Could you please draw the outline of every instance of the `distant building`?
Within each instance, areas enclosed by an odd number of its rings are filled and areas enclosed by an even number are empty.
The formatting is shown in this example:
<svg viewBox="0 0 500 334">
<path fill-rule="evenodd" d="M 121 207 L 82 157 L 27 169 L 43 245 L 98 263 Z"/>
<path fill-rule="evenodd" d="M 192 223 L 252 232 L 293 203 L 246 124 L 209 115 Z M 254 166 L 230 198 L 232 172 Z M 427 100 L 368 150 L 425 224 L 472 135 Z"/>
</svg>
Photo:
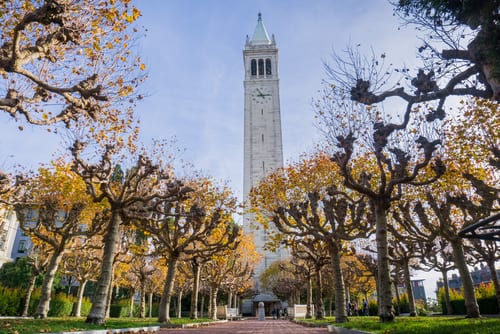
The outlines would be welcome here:
<svg viewBox="0 0 500 334">
<path fill-rule="evenodd" d="M 481 284 L 490 283 L 492 280 L 491 274 L 488 268 L 483 264 L 479 267 L 475 267 L 473 271 L 471 271 L 471 275 L 474 286 L 478 286 Z M 448 278 L 448 284 L 449 288 L 458 291 L 462 288 L 462 284 L 461 277 L 456 274 L 452 274 L 451 278 Z M 442 279 L 437 281 L 437 289 L 443 288 L 444 286 Z M 498 277 L 500 277 L 500 270 L 497 269 L 496 272 Z"/>
<path fill-rule="evenodd" d="M 425 302 L 427 299 L 425 290 L 424 285 L 424 279 L 421 279 L 417 280 L 411 280 L 412 287 L 415 300 L 421 300 Z"/>
<path fill-rule="evenodd" d="M 16 235 L 18 230 L 19 224 L 16 216 L 14 212 L 11 208 L 0 207 L 0 267 L 5 263 L 13 260 L 12 254 L 16 247 Z"/>
<path fill-rule="evenodd" d="M 425 302 L 427 301 L 426 292 L 425 293 L 424 283 L 424 279 L 417 279 L 415 280 L 411 280 L 411 283 L 413 291 L 414 299 L 417 300 L 421 300 Z M 398 286 L 398 289 L 400 293 L 406 293 L 406 287 L 403 283 L 402 285 Z"/>
</svg>

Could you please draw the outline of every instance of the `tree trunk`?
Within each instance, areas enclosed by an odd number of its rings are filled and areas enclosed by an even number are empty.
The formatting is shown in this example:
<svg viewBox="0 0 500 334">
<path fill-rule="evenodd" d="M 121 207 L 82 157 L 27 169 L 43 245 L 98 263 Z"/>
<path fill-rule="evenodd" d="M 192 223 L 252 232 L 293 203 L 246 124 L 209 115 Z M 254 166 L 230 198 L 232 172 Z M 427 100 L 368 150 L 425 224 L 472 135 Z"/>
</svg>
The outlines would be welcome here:
<svg viewBox="0 0 500 334">
<path fill-rule="evenodd" d="M 212 304 L 212 297 L 211 299 L 212 293 L 212 289 L 210 286 L 209 290 L 208 301 L 208 308 L 207 310 L 208 318 L 211 319 L 213 318 L 213 316 L 212 309 L 213 311 Z"/>
<path fill-rule="evenodd" d="M 204 314 L 203 315 L 204 309 L 205 297 L 203 293 L 201 297 L 200 313 L 200 317 L 203 318 Z"/>
<path fill-rule="evenodd" d="M 149 293 L 149 307 L 148 314 L 149 318 L 152 318 L 152 314 L 153 300 L 153 293 L 151 293 L 153 292 Z"/>
<path fill-rule="evenodd" d="M 344 288 L 345 288 L 341 266 L 341 256 L 339 246 L 336 242 L 332 242 L 329 246 L 334 284 L 335 304 L 335 323 L 342 323 L 348 321 L 345 298 L 346 298 L 345 292 Z"/>
<path fill-rule="evenodd" d="M 52 255 L 46 271 L 44 277 L 41 289 L 41 295 L 37 310 L 34 316 L 36 318 L 46 318 L 49 311 L 50 305 L 51 295 L 53 282 L 58 269 L 60 263 L 62 259 L 64 247 L 60 245 L 60 249 L 54 251 Z"/>
<path fill-rule="evenodd" d="M 393 322 L 395 317 L 392 301 L 391 284 L 389 263 L 388 250 L 388 240 L 387 236 L 388 232 L 387 223 L 386 211 L 383 203 L 379 203 L 375 200 L 376 231 L 377 254 L 378 274 L 378 283 L 380 299 L 379 310 L 379 317 L 381 322 Z"/>
<path fill-rule="evenodd" d="M 198 303 L 199 287 L 200 279 L 201 267 L 196 261 L 192 261 L 193 269 L 193 290 L 191 296 L 191 303 L 190 318 L 193 319 L 197 319 L 198 317 Z"/>
<path fill-rule="evenodd" d="M 454 262 L 461 276 L 463 292 L 464 296 L 466 312 L 466 318 L 479 318 L 480 316 L 479 308 L 476 300 L 473 282 L 466 262 L 462 245 L 460 240 L 455 240 L 451 242 L 451 244 L 453 250 Z"/>
<path fill-rule="evenodd" d="M 177 318 L 182 318 L 182 300 L 183 292 L 184 291 L 180 290 L 177 297 L 177 308 L 178 306 L 177 314 Z"/>
<path fill-rule="evenodd" d="M 68 275 L 65 275 L 65 276 L 67 279 L 68 283 L 68 287 L 66 293 L 66 297 L 70 297 L 68 296 L 72 293 L 71 292 L 72 280 L 73 282 L 72 276 Z"/>
<path fill-rule="evenodd" d="M 133 318 L 134 305 L 134 301 L 135 289 L 131 288 L 130 291 L 130 296 L 129 313 L 129 317 L 132 318 Z"/>
<path fill-rule="evenodd" d="M 170 323 L 170 304 L 173 290 L 176 271 L 179 256 L 175 255 L 171 255 L 167 262 L 167 275 L 163 291 L 160 302 L 158 322 L 162 323 L 165 322 Z"/>
<path fill-rule="evenodd" d="M 315 308 L 316 308 L 315 312 L 315 316 L 317 320 L 321 320 L 324 319 L 324 310 L 322 285 L 321 268 L 317 266 L 316 270 L 315 275 L 317 290 L 316 288 Z"/>
<path fill-rule="evenodd" d="M 217 287 L 212 287 L 210 291 L 211 291 L 210 299 L 211 301 L 211 310 L 210 312 L 212 321 L 213 320 L 217 320 L 217 296 L 219 288 Z"/>
<path fill-rule="evenodd" d="M 308 319 L 312 318 L 312 307 L 311 307 L 313 303 L 312 283 L 312 279 L 310 273 L 308 273 L 307 282 L 307 297 L 306 308 L 307 306 L 305 318 Z"/>
<path fill-rule="evenodd" d="M 497 303 L 499 311 L 500 311 L 500 284 L 498 276 L 496 271 L 495 264 L 495 260 L 493 259 L 488 259 L 486 262 L 490 272 L 492 280 L 496 295 Z"/>
<path fill-rule="evenodd" d="M 228 304 L 227 302 L 228 306 L 226 307 L 231 308 L 232 308 L 232 299 L 233 295 L 232 294 L 232 290 L 230 287 L 228 290 Z"/>
<path fill-rule="evenodd" d="M 449 286 L 447 274 L 448 270 L 447 269 L 443 269 L 441 270 L 443 281 L 444 286 L 445 302 L 447 311 L 446 314 L 449 315 L 453 314 L 454 312 L 453 307 L 451 303 L 450 296 Z"/>
<path fill-rule="evenodd" d="M 413 288 L 411 282 L 411 278 L 408 259 L 403 262 L 403 267 L 405 283 L 408 297 L 409 305 L 409 313 L 410 317 L 416 317 L 417 315 L 416 309 L 415 300 L 413 292 Z"/>
<path fill-rule="evenodd" d="M 333 288 L 331 291 L 329 307 L 329 314 L 327 315 L 332 316 L 333 312 L 333 307 L 335 295 L 334 290 Z"/>
<path fill-rule="evenodd" d="M 111 220 L 103 240 L 104 243 L 103 256 L 100 275 L 96 285 L 96 290 L 94 296 L 91 310 L 86 320 L 87 323 L 102 325 L 105 321 L 108 296 L 113 276 L 113 267 L 115 258 L 116 248 L 120 238 L 120 226 L 122 221 L 119 210 L 114 209 L 112 215 Z"/>
<path fill-rule="evenodd" d="M 394 280 L 393 283 L 394 286 L 396 299 L 397 308 L 395 311 L 397 316 L 401 314 L 401 301 L 398 286 L 398 284 L 396 280 Z"/>
<path fill-rule="evenodd" d="M 77 300 L 75 304 L 74 305 L 73 312 L 72 312 L 75 317 L 80 317 L 81 315 L 81 306 L 83 298 L 85 288 L 88 281 L 86 279 L 82 281 L 79 281 L 79 285 L 77 293 Z"/>
<path fill-rule="evenodd" d="M 109 287 L 109 291 L 106 302 L 105 317 L 105 319 L 109 318 L 110 314 L 110 308 L 112 303 L 113 297 L 113 289 L 114 281 L 113 279 Z M 115 293 L 116 297 L 118 294 L 118 287 L 116 287 L 117 291 Z M 113 272 L 112 276 L 114 276 L 114 269 L 113 267 Z"/>
<path fill-rule="evenodd" d="M 141 281 L 140 298 L 140 306 L 139 317 L 141 318 L 145 318 L 146 314 L 146 300 L 145 285 L 144 280 L 142 283 Z"/>
<path fill-rule="evenodd" d="M 36 281 L 36 277 L 39 275 L 32 274 L 30 277 L 27 288 L 23 310 L 21 315 L 22 317 L 26 317 L 28 316 L 30 300 L 31 300 L 31 296 L 35 286 Z"/>
</svg>

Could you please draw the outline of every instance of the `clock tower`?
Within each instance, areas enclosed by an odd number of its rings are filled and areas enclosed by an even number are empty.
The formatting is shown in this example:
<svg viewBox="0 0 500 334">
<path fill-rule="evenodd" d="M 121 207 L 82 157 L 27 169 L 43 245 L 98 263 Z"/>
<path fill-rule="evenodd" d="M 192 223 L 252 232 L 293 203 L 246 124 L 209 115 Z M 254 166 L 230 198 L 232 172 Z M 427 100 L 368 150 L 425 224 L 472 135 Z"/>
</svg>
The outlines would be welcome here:
<svg viewBox="0 0 500 334">
<path fill-rule="evenodd" d="M 278 168 L 283 167 L 283 156 L 280 109 L 278 66 L 278 51 L 273 34 L 270 39 L 263 22 L 261 13 L 259 13 L 256 27 L 252 37 L 247 37 L 243 53 L 245 73 L 244 86 L 244 200 L 247 201 L 250 190 L 260 182 L 268 174 Z M 260 275 L 271 263 L 284 257 L 284 252 L 280 250 L 273 252 L 264 250 L 264 245 L 268 239 L 269 231 L 262 228 L 254 231 L 251 226 L 254 219 L 252 214 L 244 213 L 243 217 L 244 231 L 248 233 L 253 233 L 256 246 L 261 256 L 261 260 L 255 271 L 255 278 L 257 283 Z"/>
</svg>

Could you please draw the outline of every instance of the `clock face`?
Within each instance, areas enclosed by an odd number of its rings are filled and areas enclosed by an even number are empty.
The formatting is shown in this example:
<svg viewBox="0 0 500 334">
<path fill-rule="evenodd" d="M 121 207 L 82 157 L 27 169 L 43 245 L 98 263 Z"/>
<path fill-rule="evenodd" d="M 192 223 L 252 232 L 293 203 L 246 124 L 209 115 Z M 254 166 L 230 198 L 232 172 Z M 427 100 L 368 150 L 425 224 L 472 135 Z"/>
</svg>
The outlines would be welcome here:
<svg viewBox="0 0 500 334">
<path fill-rule="evenodd" d="M 270 92 L 270 91 L 267 90 L 262 88 L 257 88 L 252 91 L 252 101 L 259 104 L 263 104 L 270 101 L 272 96 Z"/>
</svg>

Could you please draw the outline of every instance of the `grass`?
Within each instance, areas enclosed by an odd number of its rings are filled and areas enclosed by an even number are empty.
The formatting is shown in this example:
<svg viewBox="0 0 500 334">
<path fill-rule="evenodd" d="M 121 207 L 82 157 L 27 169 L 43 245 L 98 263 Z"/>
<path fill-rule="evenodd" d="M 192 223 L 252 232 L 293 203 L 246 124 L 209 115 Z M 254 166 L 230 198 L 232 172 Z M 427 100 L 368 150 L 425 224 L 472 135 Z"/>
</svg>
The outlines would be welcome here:
<svg viewBox="0 0 500 334">
<path fill-rule="evenodd" d="M 127 328 L 149 326 L 156 326 L 160 325 L 155 318 L 144 319 L 132 318 L 115 318 L 107 319 L 105 326 L 94 325 L 85 323 L 85 318 L 71 318 L 66 318 L 27 319 L 0 319 L 0 334 L 22 334 L 45 333 L 49 333 L 67 331 L 78 331 L 102 329 L 108 329 Z M 172 324 L 180 325 L 188 323 L 201 322 L 207 322 L 212 320 L 204 318 L 194 320 L 187 318 L 171 318 Z"/>
<path fill-rule="evenodd" d="M 330 318 L 320 321 L 309 319 L 301 319 L 301 321 L 315 324 L 319 326 L 331 324 L 337 327 L 341 327 L 360 330 L 378 334 L 427 334 L 431 333 L 448 334 L 496 334 L 500 333 L 500 318 L 467 319 L 463 317 L 419 317 L 415 318 L 405 317 L 399 317 L 392 323 L 383 323 L 379 322 L 378 317 L 351 317 L 349 322 L 340 324 L 334 324 L 334 318 Z"/>
</svg>

